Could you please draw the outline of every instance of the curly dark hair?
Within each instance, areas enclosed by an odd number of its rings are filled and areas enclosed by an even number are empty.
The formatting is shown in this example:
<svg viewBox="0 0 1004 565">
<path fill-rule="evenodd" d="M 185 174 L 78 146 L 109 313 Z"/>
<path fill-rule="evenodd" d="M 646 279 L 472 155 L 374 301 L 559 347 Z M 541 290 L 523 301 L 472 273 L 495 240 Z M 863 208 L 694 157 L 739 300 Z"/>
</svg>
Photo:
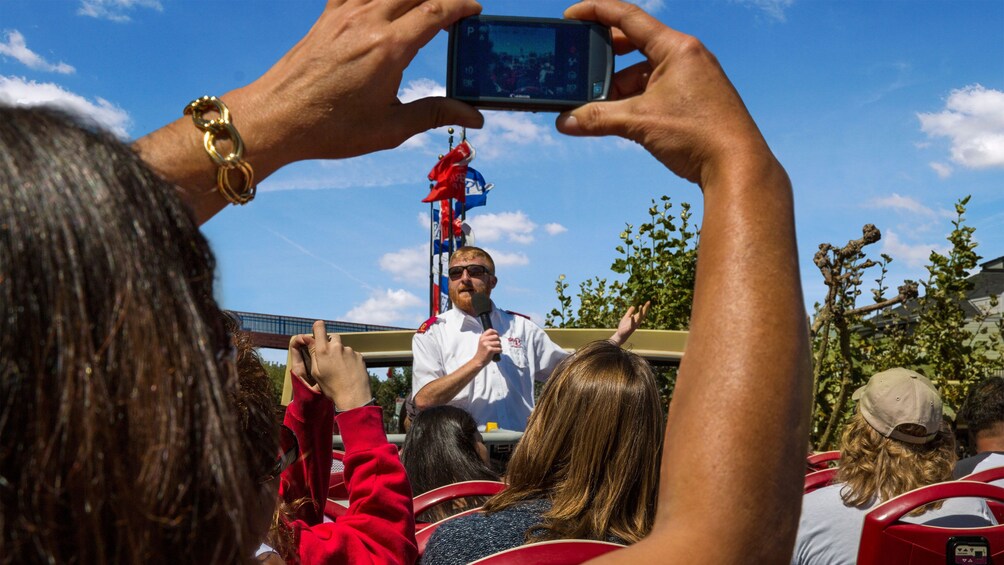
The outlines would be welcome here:
<svg viewBox="0 0 1004 565">
<path fill-rule="evenodd" d="M 959 415 L 961 420 L 967 425 L 970 446 L 975 448 L 976 438 L 980 433 L 995 428 L 1004 427 L 1004 378 L 997 376 L 991 376 L 976 384 L 971 387 Z"/>
</svg>

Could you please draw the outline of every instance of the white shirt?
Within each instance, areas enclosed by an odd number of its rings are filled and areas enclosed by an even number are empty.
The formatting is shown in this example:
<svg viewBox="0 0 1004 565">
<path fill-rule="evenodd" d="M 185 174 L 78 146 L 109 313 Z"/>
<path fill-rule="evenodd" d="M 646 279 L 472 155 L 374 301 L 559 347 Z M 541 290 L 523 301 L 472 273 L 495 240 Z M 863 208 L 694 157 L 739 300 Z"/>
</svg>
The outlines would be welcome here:
<svg viewBox="0 0 1004 565">
<path fill-rule="evenodd" d="M 543 329 L 524 317 L 500 310 L 493 306 L 490 316 L 493 328 L 500 334 L 502 345 L 501 360 L 486 365 L 448 404 L 467 410 L 481 427 L 488 422 L 496 422 L 500 429 L 524 431 L 528 417 L 534 406 L 534 381 L 547 380 L 556 365 L 569 354 L 551 341 Z M 479 337 L 483 332 L 480 320 L 454 307 L 423 326 L 413 337 L 413 375 L 412 398 L 425 386 L 436 379 L 452 373 L 471 360 L 477 351 Z"/>
<path fill-rule="evenodd" d="M 988 469 L 1004 466 L 1004 454 L 992 453 L 974 467 L 973 473 L 981 472 Z M 1004 479 L 998 479 L 989 483 L 997 486 L 1004 487 Z"/>
<path fill-rule="evenodd" d="M 844 505 L 839 492 L 844 485 L 839 483 L 821 488 L 804 495 L 801 514 L 794 552 L 791 563 L 795 565 L 822 564 L 837 564 L 855 565 L 865 516 L 874 506 L 860 508 Z M 918 516 L 904 516 L 901 521 L 919 524 L 929 524 L 947 527 L 972 527 L 993 525 L 997 523 L 984 500 L 977 498 L 955 498 L 945 500 L 942 506 Z"/>
</svg>

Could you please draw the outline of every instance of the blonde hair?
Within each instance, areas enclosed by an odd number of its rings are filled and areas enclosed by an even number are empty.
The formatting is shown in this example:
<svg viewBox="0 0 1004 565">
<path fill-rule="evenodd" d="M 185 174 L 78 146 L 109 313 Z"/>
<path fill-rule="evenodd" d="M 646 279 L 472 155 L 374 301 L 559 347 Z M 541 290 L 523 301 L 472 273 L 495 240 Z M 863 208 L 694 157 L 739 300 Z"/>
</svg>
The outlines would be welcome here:
<svg viewBox="0 0 1004 565">
<path fill-rule="evenodd" d="M 954 440 L 950 432 L 942 428 L 934 439 L 924 444 L 912 444 L 885 437 L 872 428 L 858 410 L 847 424 L 842 436 L 840 466 L 837 477 L 838 482 L 843 483 L 841 497 L 846 506 L 865 507 L 878 502 L 882 502 L 919 487 L 951 479 L 956 457 L 954 450 Z M 922 429 L 913 435 L 923 434 Z"/>
<path fill-rule="evenodd" d="M 654 374 L 644 359 L 607 341 L 589 343 L 560 363 L 546 384 L 538 405 L 530 416 L 526 430 L 509 463 L 506 479 L 510 487 L 485 503 L 484 510 L 489 513 L 505 509 L 525 501 L 544 499 L 552 504 L 540 523 L 526 532 L 526 542 L 573 538 L 606 540 L 612 536 L 633 544 L 650 532 L 656 510 L 663 427 L 661 407 Z"/>
</svg>

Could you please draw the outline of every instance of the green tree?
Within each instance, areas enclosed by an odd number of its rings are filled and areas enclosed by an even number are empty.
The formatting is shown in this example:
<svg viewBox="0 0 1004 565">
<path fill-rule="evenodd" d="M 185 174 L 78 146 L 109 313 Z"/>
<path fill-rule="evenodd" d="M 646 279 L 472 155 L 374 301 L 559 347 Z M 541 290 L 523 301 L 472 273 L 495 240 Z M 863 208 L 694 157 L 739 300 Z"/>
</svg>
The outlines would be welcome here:
<svg viewBox="0 0 1004 565">
<path fill-rule="evenodd" d="M 556 290 L 559 305 L 546 316 L 546 325 L 566 328 L 615 328 L 628 307 L 651 301 L 651 308 L 642 326 L 655 329 L 686 330 L 689 324 L 695 278 L 699 228 L 691 223 L 691 205 L 681 202 L 679 216 L 671 214 L 673 206 L 668 196 L 662 196 L 659 201 L 653 200 L 648 212 L 649 220 L 636 228 L 630 223 L 619 236 L 621 243 L 614 248 L 618 255 L 609 269 L 621 277 L 608 282 L 607 277 L 595 277 L 580 283 L 577 308 L 573 308 L 573 299 L 564 275 L 557 277 Z M 657 371 L 664 405 L 668 405 L 675 383 L 676 369 L 670 368 Z"/>
<path fill-rule="evenodd" d="M 397 404 L 398 400 L 407 398 L 411 391 L 411 385 L 412 371 L 411 367 L 395 368 L 387 368 L 386 379 L 380 379 L 370 372 L 371 389 L 377 402 L 383 409 L 383 417 L 385 430 L 389 433 L 398 433 L 398 421 Z"/>
<path fill-rule="evenodd" d="M 285 364 L 276 363 L 263 360 L 263 365 L 272 383 L 275 400 L 277 404 L 280 402 L 285 379 Z"/>
<path fill-rule="evenodd" d="M 956 215 L 947 238 L 950 245 L 947 255 L 932 251 L 921 295 L 917 283 L 906 280 L 894 298 L 885 299 L 887 266 L 893 259 L 883 254 L 880 261 L 867 259 L 863 247 L 879 241 L 881 235 L 873 225 L 865 226 L 863 237 L 839 248 L 824 243 L 814 259 L 829 290 L 823 304 L 817 306 L 811 329 L 814 359 L 814 401 L 812 439 L 817 449 L 829 449 L 835 446 L 841 426 L 853 410 L 849 395 L 875 372 L 898 366 L 907 367 L 927 375 L 938 386 L 947 407 L 957 410 L 969 384 L 1004 368 L 1004 345 L 1000 338 L 1003 321 L 991 323 L 989 309 L 967 319 L 963 305 L 972 286 L 968 275 L 978 267 L 980 256 L 975 253 L 974 228 L 965 225 L 966 197 L 955 204 Z M 863 274 L 874 266 L 881 270 L 873 294 L 874 304 L 858 307 Z M 991 297 L 990 309 L 997 305 L 997 297 Z M 902 307 L 885 311 L 898 303 Z"/>
<path fill-rule="evenodd" d="M 910 365 L 928 376 L 938 387 L 946 404 L 954 410 L 959 408 L 970 384 L 1004 369 L 1004 344 L 1001 340 L 1004 319 L 991 320 L 991 310 L 998 305 L 998 296 L 991 297 L 989 307 L 968 318 L 963 307 L 974 284 L 967 277 L 978 267 L 981 257 L 974 251 L 979 244 L 972 238 L 976 228 L 965 225 L 965 211 L 971 197 L 966 197 L 955 204 L 956 217 L 952 221 L 952 230 L 947 237 L 950 247 L 946 254 L 932 252 L 927 266 L 928 278 L 922 283 L 924 294 L 888 321 L 884 333 L 889 336 L 889 347 L 883 349 L 877 357 L 878 362 L 889 366 Z"/>
</svg>

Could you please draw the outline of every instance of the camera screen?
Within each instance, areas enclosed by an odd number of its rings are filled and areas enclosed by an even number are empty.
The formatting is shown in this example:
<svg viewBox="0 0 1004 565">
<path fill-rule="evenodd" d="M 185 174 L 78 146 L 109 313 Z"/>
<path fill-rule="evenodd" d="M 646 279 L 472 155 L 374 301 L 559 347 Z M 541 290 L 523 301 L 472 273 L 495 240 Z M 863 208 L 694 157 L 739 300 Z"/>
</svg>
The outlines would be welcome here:
<svg viewBox="0 0 1004 565">
<path fill-rule="evenodd" d="M 582 25 L 551 25 L 547 24 L 470 21 L 462 23 L 459 31 L 461 35 L 456 64 L 456 96 L 472 97 L 525 98 L 560 100 L 587 100 L 587 91 L 589 48 L 589 28 Z"/>
</svg>

